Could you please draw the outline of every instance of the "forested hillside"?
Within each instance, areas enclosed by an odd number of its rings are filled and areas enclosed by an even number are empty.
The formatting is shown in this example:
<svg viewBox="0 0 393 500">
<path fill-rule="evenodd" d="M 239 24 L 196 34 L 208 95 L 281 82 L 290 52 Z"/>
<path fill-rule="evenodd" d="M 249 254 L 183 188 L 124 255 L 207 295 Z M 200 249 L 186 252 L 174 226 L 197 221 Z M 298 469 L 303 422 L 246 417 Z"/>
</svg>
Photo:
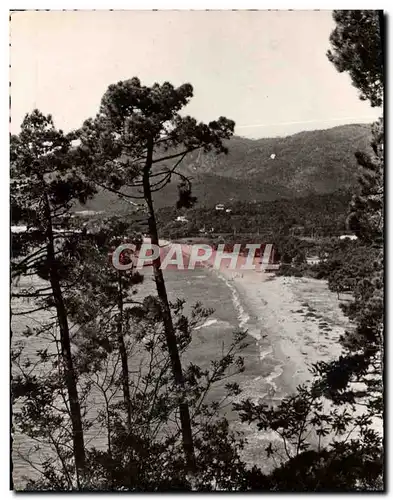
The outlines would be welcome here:
<svg viewBox="0 0 393 500">
<path fill-rule="evenodd" d="M 253 140 L 235 136 L 225 143 L 229 153 L 217 155 L 196 151 L 189 154 L 183 161 L 179 170 L 192 178 L 193 195 L 197 197 L 199 206 L 211 206 L 219 202 L 240 201 L 262 202 L 285 198 L 301 197 L 318 193 L 322 194 L 357 186 L 357 178 L 358 168 L 354 154 L 357 151 L 369 151 L 370 135 L 370 126 L 354 124 L 336 127 L 331 129 L 302 132 L 288 137 Z M 93 200 L 89 201 L 85 208 L 95 210 L 115 211 L 119 209 L 127 209 L 127 202 L 108 192 L 99 192 Z M 177 179 L 155 194 L 155 202 L 158 207 L 168 206 L 177 195 Z M 169 160 L 165 165 L 169 168 L 173 166 Z"/>
</svg>

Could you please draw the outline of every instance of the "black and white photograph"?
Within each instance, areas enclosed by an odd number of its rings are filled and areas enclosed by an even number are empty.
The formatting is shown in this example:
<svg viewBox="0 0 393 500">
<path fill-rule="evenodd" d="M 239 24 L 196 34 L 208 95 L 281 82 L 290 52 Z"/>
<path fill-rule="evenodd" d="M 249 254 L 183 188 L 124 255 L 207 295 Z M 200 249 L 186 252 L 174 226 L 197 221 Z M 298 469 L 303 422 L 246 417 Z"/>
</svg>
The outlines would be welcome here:
<svg viewBox="0 0 393 500">
<path fill-rule="evenodd" d="M 10 406 L 9 433 L 10 490 L 21 492 L 180 492 L 329 493 L 386 492 L 385 455 L 385 191 L 384 128 L 387 14 L 384 10 L 157 10 L 10 10 L 9 20 L 9 212 L 10 251 L 8 302 Z"/>
</svg>

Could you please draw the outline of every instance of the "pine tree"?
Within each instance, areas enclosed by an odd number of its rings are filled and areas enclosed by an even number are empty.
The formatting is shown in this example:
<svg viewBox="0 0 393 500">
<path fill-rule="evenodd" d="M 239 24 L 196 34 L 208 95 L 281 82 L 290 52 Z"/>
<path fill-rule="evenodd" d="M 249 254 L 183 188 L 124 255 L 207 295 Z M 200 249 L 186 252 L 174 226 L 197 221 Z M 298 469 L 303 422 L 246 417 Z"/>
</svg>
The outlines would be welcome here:
<svg viewBox="0 0 393 500">
<path fill-rule="evenodd" d="M 353 197 L 349 208 L 348 225 L 356 234 L 364 249 L 361 256 L 357 253 L 342 257 L 343 266 L 351 276 L 354 301 L 343 309 L 356 324 L 356 332 L 347 332 L 342 341 L 344 352 L 340 359 L 328 365 L 319 365 L 318 370 L 330 395 L 337 400 L 344 399 L 354 400 L 357 394 L 349 386 L 350 382 L 361 381 L 368 387 L 371 399 L 370 408 L 382 417 L 383 341 L 383 322 L 384 318 L 383 291 L 384 282 L 383 278 L 384 180 L 384 143 L 383 120 L 379 119 L 372 127 L 371 153 L 357 152 L 356 157 L 361 170 L 359 178 L 360 190 Z M 369 100 L 372 106 L 381 106 L 383 97 L 384 71 L 383 48 L 384 19 L 381 11 L 335 11 L 334 15 L 337 25 L 330 38 L 335 52 L 327 55 L 340 71 L 348 71 L 354 84 L 361 92 L 361 98 Z M 363 262 L 364 255 L 368 255 L 368 263 Z M 348 269 L 348 262 L 353 262 L 352 269 Z"/>
<path fill-rule="evenodd" d="M 72 135 L 65 136 L 62 131 L 55 128 L 51 116 L 45 116 L 37 110 L 25 116 L 19 135 L 11 137 L 11 219 L 14 224 L 22 222 L 26 225 L 27 231 L 12 236 L 12 275 L 14 283 L 21 277 L 29 278 L 36 275 L 50 283 L 42 288 L 32 287 L 28 280 L 22 283 L 22 289 L 18 292 L 13 293 L 13 297 L 39 302 L 33 312 L 54 309 L 60 334 L 61 351 L 60 356 L 65 383 L 67 390 L 72 426 L 73 452 L 78 475 L 82 474 L 85 463 L 85 452 L 80 404 L 77 386 L 77 380 L 72 352 L 69 319 L 65 302 L 63 285 L 67 276 L 67 267 L 62 260 L 63 251 L 67 245 L 67 236 L 73 237 L 72 231 L 67 231 L 69 210 L 74 199 L 83 202 L 95 192 L 92 186 L 81 179 L 73 165 L 72 148 Z M 58 229 L 61 224 L 62 229 L 60 233 Z"/>
<path fill-rule="evenodd" d="M 81 142 L 80 153 L 81 160 L 86 166 L 86 174 L 101 187 L 117 193 L 124 198 L 142 198 L 145 202 L 148 214 L 148 225 L 151 244 L 158 246 L 159 240 L 153 198 L 153 193 L 166 185 L 175 177 L 180 177 L 182 184 L 180 191 L 182 202 L 186 199 L 188 205 L 192 200 L 188 179 L 178 171 L 178 167 L 187 154 L 198 149 L 226 152 L 221 140 L 230 138 L 234 129 L 234 122 L 223 117 L 206 125 L 188 116 L 180 116 L 179 111 L 189 102 L 193 94 L 192 86 L 187 83 L 175 89 L 170 83 L 155 84 L 151 87 L 142 86 L 138 78 L 133 78 L 110 86 L 102 99 L 100 109 L 96 118 L 85 122 L 80 135 Z M 168 351 L 176 385 L 184 392 L 184 378 L 163 274 L 159 257 L 153 261 L 154 277 L 158 296 L 160 301 Z M 195 458 L 190 417 L 185 394 L 179 405 L 184 451 L 189 470 L 195 470 Z M 174 162 L 169 168 L 168 162 Z"/>
<path fill-rule="evenodd" d="M 383 150 L 384 140 L 382 119 L 380 119 L 372 126 L 372 154 L 357 152 L 356 157 L 361 170 L 359 178 L 360 188 L 359 194 L 353 196 L 350 207 L 350 211 L 348 219 L 348 226 L 359 238 L 362 241 L 369 244 L 373 243 L 380 246 L 383 240 L 383 234 L 384 220 L 383 216 L 384 208 L 384 154 Z"/>
<path fill-rule="evenodd" d="M 335 66 L 339 72 L 348 72 L 352 80 L 353 85 L 360 91 L 360 99 L 369 100 L 372 106 L 381 106 L 383 101 L 384 81 L 384 43 L 383 39 L 384 31 L 384 20 L 383 11 L 367 10 L 334 10 L 333 15 L 336 26 L 330 37 L 332 48 L 327 54 L 329 59 Z"/>
</svg>

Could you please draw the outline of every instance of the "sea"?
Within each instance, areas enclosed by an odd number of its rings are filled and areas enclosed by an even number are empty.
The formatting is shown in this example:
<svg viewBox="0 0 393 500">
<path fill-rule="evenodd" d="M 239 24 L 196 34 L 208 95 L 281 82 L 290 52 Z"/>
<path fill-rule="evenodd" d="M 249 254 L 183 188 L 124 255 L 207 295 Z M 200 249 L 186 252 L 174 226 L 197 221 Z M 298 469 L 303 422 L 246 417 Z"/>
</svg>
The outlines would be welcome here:
<svg viewBox="0 0 393 500">
<path fill-rule="evenodd" d="M 251 465 L 263 465 L 266 458 L 264 452 L 267 436 L 256 430 L 255 426 L 240 423 L 238 415 L 232 410 L 232 403 L 248 397 L 255 402 L 264 401 L 273 404 L 281 398 L 279 385 L 276 380 L 282 373 L 282 361 L 274 356 L 273 342 L 263 325 L 263 319 L 256 316 L 248 307 L 246 300 L 237 289 L 235 284 L 213 269 L 200 267 L 193 270 L 168 270 L 164 272 L 170 302 L 179 299 L 185 299 L 185 314 L 189 313 L 194 304 L 201 303 L 204 307 L 213 309 L 212 314 L 193 330 L 191 343 L 182 361 L 185 366 L 190 362 L 198 364 L 203 368 L 208 368 L 213 360 L 225 353 L 233 340 L 233 332 L 240 329 L 247 330 L 247 346 L 240 354 L 244 359 L 245 368 L 243 373 L 233 375 L 232 379 L 226 380 L 225 383 L 233 381 L 239 383 L 242 393 L 235 400 L 229 401 L 221 411 L 221 415 L 229 419 L 232 431 L 249 440 L 242 457 Z M 32 443 L 24 436 L 13 432 L 13 468 L 12 472 L 14 487 L 21 489 L 28 479 L 37 477 L 37 473 L 31 465 L 22 458 L 31 449 Z M 144 295 L 155 294 L 155 287 L 151 269 L 144 269 L 144 283 L 140 287 Z M 25 325 L 23 316 L 19 316 L 12 327 L 11 345 L 15 345 L 22 340 L 21 331 Z M 214 387 L 209 395 L 209 400 L 221 400 L 224 396 L 224 382 Z M 101 437 L 93 436 L 86 436 L 87 441 L 99 448 Z M 38 340 L 29 337 L 27 346 L 36 349 Z M 20 304 L 21 308 L 27 308 L 27 304 Z"/>
</svg>

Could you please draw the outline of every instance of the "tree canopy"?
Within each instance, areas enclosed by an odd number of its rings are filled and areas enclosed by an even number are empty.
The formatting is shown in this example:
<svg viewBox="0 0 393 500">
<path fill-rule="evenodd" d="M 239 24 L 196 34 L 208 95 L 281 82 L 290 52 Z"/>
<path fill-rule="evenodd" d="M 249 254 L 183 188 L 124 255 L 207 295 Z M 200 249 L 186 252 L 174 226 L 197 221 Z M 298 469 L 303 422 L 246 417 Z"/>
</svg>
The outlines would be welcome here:
<svg viewBox="0 0 393 500">
<path fill-rule="evenodd" d="M 384 72 L 383 41 L 382 37 L 384 20 L 382 11 L 370 10 L 335 10 L 333 16 L 336 26 L 330 36 L 330 42 L 333 48 L 327 52 L 327 56 L 339 72 L 348 72 L 354 85 L 360 92 L 360 99 L 369 100 L 372 107 L 381 106 L 383 102 L 384 80 Z"/>
</svg>

